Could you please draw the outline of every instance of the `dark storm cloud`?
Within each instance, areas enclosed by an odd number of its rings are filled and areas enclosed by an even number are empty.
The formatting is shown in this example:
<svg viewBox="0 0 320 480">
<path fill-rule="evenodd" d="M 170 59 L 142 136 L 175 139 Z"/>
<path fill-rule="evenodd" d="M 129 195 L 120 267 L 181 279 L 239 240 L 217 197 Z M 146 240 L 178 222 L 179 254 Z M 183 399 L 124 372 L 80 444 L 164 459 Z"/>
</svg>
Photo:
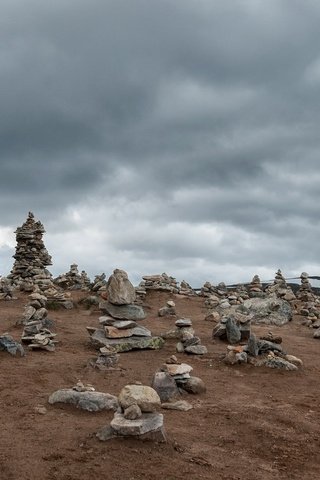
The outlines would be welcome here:
<svg viewBox="0 0 320 480">
<path fill-rule="evenodd" d="M 146 271 L 176 269 L 179 274 L 199 280 L 207 275 L 242 275 L 243 270 L 261 269 L 266 272 L 282 265 L 292 271 L 310 265 L 320 269 L 316 244 L 320 231 L 318 218 L 320 137 L 318 133 L 320 90 L 320 6 L 316 0 L 235 0 L 231 1 L 187 0 L 127 0 L 57 1 L 49 5 L 38 0 L 0 0 L 0 104 L 0 226 L 0 258 L 6 258 L 9 241 L 6 227 L 21 224 L 28 210 L 33 210 L 47 227 L 49 244 L 59 269 L 87 252 L 86 267 L 96 271 L 120 264 L 137 275 Z M 63 251 L 56 245 L 62 238 L 64 243 Z"/>
</svg>

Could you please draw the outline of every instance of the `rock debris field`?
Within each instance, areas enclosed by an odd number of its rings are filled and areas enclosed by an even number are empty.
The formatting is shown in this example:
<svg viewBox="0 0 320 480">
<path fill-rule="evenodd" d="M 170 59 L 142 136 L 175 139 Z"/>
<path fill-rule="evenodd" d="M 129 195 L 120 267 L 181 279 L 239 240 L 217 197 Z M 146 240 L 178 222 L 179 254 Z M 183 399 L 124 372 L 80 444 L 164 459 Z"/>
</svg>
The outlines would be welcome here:
<svg viewBox="0 0 320 480">
<path fill-rule="evenodd" d="M 228 480 L 319 479 L 320 418 L 319 397 L 320 299 L 313 290 L 306 272 L 302 272 L 300 285 L 294 292 L 279 269 L 273 281 L 266 287 L 255 274 L 251 283 L 229 289 L 223 282 L 216 285 L 206 282 L 199 292 L 183 280 L 179 282 L 168 274 L 146 275 L 138 286 L 134 287 L 125 271 L 119 268 L 109 272 L 98 273 L 93 280 L 73 262 L 67 272 L 54 279 L 48 269 L 53 261 L 43 245 L 44 226 L 29 213 L 26 222 L 17 229 L 17 246 L 12 271 L 8 276 L 0 278 L 0 324 L 1 394 L 0 478 L 29 480 L 110 478 L 115 480 L 154 479 L 223 479 Z"/>
</svg>

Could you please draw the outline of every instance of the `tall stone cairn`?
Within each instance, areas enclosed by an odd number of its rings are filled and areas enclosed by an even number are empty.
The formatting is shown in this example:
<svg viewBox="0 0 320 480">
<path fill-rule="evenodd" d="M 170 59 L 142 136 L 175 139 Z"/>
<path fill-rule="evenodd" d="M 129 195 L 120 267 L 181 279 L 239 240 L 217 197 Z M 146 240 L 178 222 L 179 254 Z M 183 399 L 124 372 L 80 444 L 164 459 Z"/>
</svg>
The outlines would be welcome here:
<svg viewBox="0 0 320 480">
<path fill-rule="evenodd" d="M 42 238 L 45 231 L 44 227 L 40 221 L 35 221 L 33 213 L 29 212 L 26 222 L 15 231 L 17 244 L 15 254 L 13 257 L 15 260 L 11 273 L 8 277 L 14 286 L 26 291 L 32 291 L 34 286 L 37 285 L 41 288 L 45 288 L 52 284 L 52 276 L 46 267 L 52 264 L 52 259 L 44 245 Z"/>
</svg>

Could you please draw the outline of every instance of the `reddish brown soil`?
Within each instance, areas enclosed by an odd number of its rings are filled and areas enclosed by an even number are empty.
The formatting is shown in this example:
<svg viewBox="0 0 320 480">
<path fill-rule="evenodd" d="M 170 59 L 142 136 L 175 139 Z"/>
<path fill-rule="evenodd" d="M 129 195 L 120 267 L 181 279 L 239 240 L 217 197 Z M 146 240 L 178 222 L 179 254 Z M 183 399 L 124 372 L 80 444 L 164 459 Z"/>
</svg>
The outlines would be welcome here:
<svg viewBox="0 0 320 480">
<path fill-rule="evenodd" d="M 192 318 L 195 330 L 210 352 L 204 357 L 178 355 L 179 359 L 193 366 L 193 374 L 202 378 L 207 386 L 206 394 L 185 396 L 195 407 L 187 413 L 163 410 L 168 441 L 165 445 L 128 438 L 101 442 L 94 436 L 98 429 L 110 422 L 113 413 L 91 413 L 80 411 L 69 406 L 50 406 L 47 402 L 49 395 L 57 389 L 71 387 L 80 379 L 85 383 L 92 383 L 97 390 L 117 395 L 123 386 L 134 381 L 150 384 L 153 375 L 167 357 L 175 352 L 175 341 L 170 339 L 160 351 L 138 351 L 121 354 L 122 371 L 99 372 L 88 366 L 88 361 L 97 355 L 88 340 L 86 326 L 97 326 L 99 311 L 89 313 L 80 307 L 71 311 L 52 311 L 49 317 L 55 320 L 59 343 L 55 353 L 43 352 L 28 352 L 24 358 L 13 357 L 5 352 L 0 352 L 1 369 L 0 376 L 1 393 L 0 478 L 8 480 L 69 480 L 106 479 L 121 480 L 158 479 L 174 480 L 181 479 L 251 480 L 298 479 L 308 480 L 320 478 L 320 434 L 319 383 L 320 363 L 319 352 L 320 342 L 312 338 L 312 331 L 299 324 L 299 318 L 282 328 L 272 328 L 273 332 L 282 336 L 285 350 L 303 360 L 305 366 L 297 372 L 286 372 L 247 365 L 228 367 L 221 363 L 221 355 L 227 347 L 223 342 L 211 340 L 212 323 L 204 321 L 205 309 L 201 298 L 188 298 L 153 292 L 147 295 L 147 320 L 140 322 L 149 327 L 156 334 L 173 327 L 174 318 L 157 318 L 157 310 L 170 298 L 175 299 L 178 315 Z M 21 315 L 27 298 L 21 295 L 19 300 L 0 303 L 0 333 L 9 332 L 19 341 L 22 329 L 14 324 Z M 36 405 L 46 405 L 47 412 L 44 416 L 35 411 Z M 268 333 L 269 327 L 253 327 L 257 334 Z M 74 294 L 76 300 L 85 294 Z"/>
</svg>

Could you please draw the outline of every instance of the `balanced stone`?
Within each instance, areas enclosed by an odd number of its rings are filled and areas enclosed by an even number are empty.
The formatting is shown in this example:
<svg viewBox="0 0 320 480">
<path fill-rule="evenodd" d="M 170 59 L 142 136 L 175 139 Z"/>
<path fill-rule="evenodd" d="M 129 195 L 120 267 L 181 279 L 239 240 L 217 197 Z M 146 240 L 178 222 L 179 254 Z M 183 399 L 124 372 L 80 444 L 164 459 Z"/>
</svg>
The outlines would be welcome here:
<svg viewBox="0 0 320 480">
<path fill-rule="evenodd" d="M 100 302 L 99 307 L 102 311 L 110 315 L 116 319 L 137 321 L 145 319 L 146 317 L 145 313 L 142 307 L 137 305 L 114 305 L 107 301 L 103 302 Z"/>
<path fill-rule="evenodd" d="M 143 413 L 154 412 L 160 405 L 160 398 L 157 392 L 152 388 L 148 386 L 140 385 L 126 385 L 121 391 L 118 398 L 120 406 L 125 410 L 125 409 L 134 404 L 138 405 Z"/>
<path fill-rule="evenodd" d="M 127 273 L 123 270 L 115 269 L 113 273 L 109 278 L 106 289 L 107 293 L 108 300 L 111 304 L 116 305 L 129 305 L 135 302 L 136 296 L 135 289 L 129 280 Z"/>
</svg>

